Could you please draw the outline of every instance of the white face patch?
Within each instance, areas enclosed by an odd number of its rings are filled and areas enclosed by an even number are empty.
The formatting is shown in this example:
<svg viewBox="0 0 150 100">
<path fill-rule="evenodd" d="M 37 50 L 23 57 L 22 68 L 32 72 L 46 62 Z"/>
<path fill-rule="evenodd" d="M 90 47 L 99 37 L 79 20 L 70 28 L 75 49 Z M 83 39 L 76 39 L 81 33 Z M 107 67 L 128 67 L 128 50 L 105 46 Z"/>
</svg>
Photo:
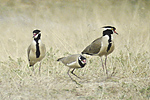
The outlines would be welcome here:
<svg viewBox="0 0 150 100">
<path fill-rule="evenodd" d="M 80 55 L 78 59 L 81 61 L 81 57 Z"/>
<path fill-rule="evenodd" d="M 33 37 L 36 38 L 37 38 L 40 33 L 41 35 L 41 33 L 40 31 L 37 35 L 37 33 L 33 33 Z"/>
<path fill-rule="evenodd" d="M 36 38 L 37 38 L 39 34 L 34 33 L 37 34 L 33 37 Z"/>
<path fill-rule="evenodd" d="M 104 28 L 104 30 L 112 30 L 112 28 Z"/>
<path fill-rule="evenodd" d="M 86 59 L 81 59 L 81 57 L 80 55 L 78 59 L 82 64 L 86 64 Z"/>
</svg>

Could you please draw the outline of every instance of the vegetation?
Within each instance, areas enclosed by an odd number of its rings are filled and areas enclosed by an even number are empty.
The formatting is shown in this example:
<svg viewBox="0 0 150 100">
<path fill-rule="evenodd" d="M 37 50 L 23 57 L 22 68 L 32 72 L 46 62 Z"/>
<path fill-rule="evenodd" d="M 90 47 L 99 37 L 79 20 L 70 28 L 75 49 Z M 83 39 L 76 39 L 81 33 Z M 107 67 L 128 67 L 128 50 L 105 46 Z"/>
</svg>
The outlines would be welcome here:
<svg viewBox="0 0 150 100">
<path fill-rule="evenodd" d="M 120 99 L 127 100 L 146 100 L 150 99 L 150 49 L 149 45 L 150 41 L 150 25 L 149 21 L 150 17 L 150 1 L 146 0 L 75 0 L 0 0 L 0 28 L 1 32 L 0 43 L 1 48 L 0 51 L 0 91 L 0 99 L 3 100 L 41 100 L 45 99 L 49 100 L 61 100 L 65 99 L 74 100 L 101 100 L 105 99 L 112 100 L 116 100 Z M 103 71 L 100 58 L 96 57 L 86 56 L 88 60 L 88 64 L 84 68 L 75 70 L 75 73 L 83 79 L 81 79 L 72 76 L 78 83 L 73 82 L 68 76 L 67 73 L 68 68 L 56 61 L 60 57 L 66 56 L 72 54 L 80 53 L 83 49 L 95 39 L 101 36 L 103 31 L 101 27 L 107 25 L 111 25 L 116 27 L 119 35 L 114 34 L 115 48 L 114 52 L 108 56 L 107 64 L 110 77 L 107 78 Z M 32 41 L 32 31 L 35 29 L 40 29 L 42 33 L 42 42 L 47 46 L 47 52 L 46 57 L 42 60 L 41 77 L 38 73 L 38 62 L 35 66 L 36 70 L 34 76 L 32 73 L 32 69 L 28 65 L 26 49 Z M 114 73 L 111 77 L 111 74 L 114 70 Z"/>
</svg>

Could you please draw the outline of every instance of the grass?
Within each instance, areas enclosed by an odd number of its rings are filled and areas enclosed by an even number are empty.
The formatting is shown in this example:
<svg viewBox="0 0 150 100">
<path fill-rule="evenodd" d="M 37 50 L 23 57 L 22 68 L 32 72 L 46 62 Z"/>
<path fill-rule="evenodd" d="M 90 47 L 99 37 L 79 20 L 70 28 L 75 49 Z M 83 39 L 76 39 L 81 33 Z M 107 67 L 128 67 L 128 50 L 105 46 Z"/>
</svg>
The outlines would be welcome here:
<svg viewBox="0 0 150 100">
<path fill-rule="evenodd" d="M 120 99 L 127 100 L 146 100 L 150 99 L 150 49 L 149 45 L 150 41 L 150 32 L 149 25 L 150 12 L 149 1 L 145 0 L 125 0 L 121 1 L 109 0 L 96 0 L 92 1 L 84 0 L 63 0 L 65 1 L 57 0 L 42 0 L 44 1 L 36 0 L 13 0 L 15 1 L 7 0 L 1 0 L 0 7 L 1 5 L 0 14 L 0 28 L 1 32 L 0 43 L 1 48 L 0 51 L 0 90 L 0 99 L 5 100 L 21 100 L 19 99 L 28 100 L 38 100 L 49 99 L 53 100 L 57 99 L 60 100 L 64 99 L 75 100 L 101 100 L 105 99 L 112 100 Z M 86 56 L 88 60 L 88 64 L 84 68 L 75 70 L 75 73 L 83 79 L 80 80 L 73 76 L 72 77 L 77 81 L 78 85 L 70 79 L 67 74 L 68 68 L 63 65 L 63 64 L 56 61 L 59 57 L 67 56 L 71 54 L 79 53 L 89 44 L 95 39 L 101 36 L 103 31 L 101 27 L 107 25 L 111 25 L 116 27 L 119 35 L 114 35 L 115 45 L 115 49 L 113 53 L 108 56 L 107 64 L 109 73 L 109 76 L 115 68 L 115 74 L 111 77 L 107 78 L 103 71 L 99 57 Z M 35 66 L 35 75 L 31 77 L 32 69 L 28 65 L 26 50 L 32 40 L 32 31 L 35 29 L 41 29 L 42 33 L 42 42 L 46 44 L 47 52 L 46 57 L 42 60 L 41 76 L 38 75 L 38 62 Z"/>
</svg>

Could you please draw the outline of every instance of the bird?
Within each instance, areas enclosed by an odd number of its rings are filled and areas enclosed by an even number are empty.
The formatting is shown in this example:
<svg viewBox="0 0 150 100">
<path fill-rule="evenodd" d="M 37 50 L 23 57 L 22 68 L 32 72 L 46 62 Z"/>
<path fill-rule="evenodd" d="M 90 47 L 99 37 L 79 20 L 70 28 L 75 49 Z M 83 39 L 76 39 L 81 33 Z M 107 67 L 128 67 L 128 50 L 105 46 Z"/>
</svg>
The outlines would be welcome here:
<svg viewBox="0 0 150 100">
<path fill-rule="evenodd" d="M 31 44 L 29 46 L 27 50 L 27 54 L 30 68 L 31 67 L 33 67 L 33 73 L 34 71 L 34 65 L 38 62 L 40 62 L 39 69 L 39 73 L 40 75 L 41 61 L 45 56 L 46 54 L 46 49 L 45 44 L 42 43 L 41 38 L 41 31 L 37 29 L 33 31 L 33 40 Z"/>
<path fill-rule="evenodd" d="M 79 77 L 75 74 L 73 73 L 75 69 L 80 68 L 82 68 L 86 65 L 87 61 L 85 57 L 83 55 L 79 54 L 72 54 L 74 55 L 70 55 L 66 57 L 62 57 L 57 60 L 57 61 L 61 61 L 64 65 L 69 67 L 69 69 L 67 73 L 71 79 L 72 81 L 73 79 L 70 75 L 69 73 L 72 68 L 74 69 L 70 72 L 78 78 L 81 78 Z"/>
<path fill-rule="evenodd" d="M 81 54 L 85 54 L 93 56 L 99 56 L 101 58 L 103 70 L 105 73 L 104 68 L 104 66 L 102 58 L 102 56 L 105 56 L 105 68 L 107 76 L 108 76 L 108 73 L 106 65 L 107 57 L 109 54 L 113 52 L 115 48 L 112 34 L 115 33 L 118 35 L 117 31 L 116 33 L 116 28 L 112 26 L 103 26 L 105 27 L 101 27 L 104 29 L 103 34 L 101 37 L 96 39 L 81 52 Z"/>
</svg>

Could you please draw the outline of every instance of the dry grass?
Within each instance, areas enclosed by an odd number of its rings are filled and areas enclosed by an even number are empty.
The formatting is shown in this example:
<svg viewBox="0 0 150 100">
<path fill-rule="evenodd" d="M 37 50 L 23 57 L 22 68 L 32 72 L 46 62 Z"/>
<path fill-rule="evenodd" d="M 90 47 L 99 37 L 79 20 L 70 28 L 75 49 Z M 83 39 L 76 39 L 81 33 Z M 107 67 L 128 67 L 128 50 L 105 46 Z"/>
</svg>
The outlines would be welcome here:
<svg viewBox="0 0 150 100">
<path fill-rule="evenodd" d="M 61 100 L 65 99 L 74 100 L 99 100 L 103 99 L 116 100 L 120 99 L 131 100 L 146 100 L 150 99 L 150 49 L 149 45 L 150 41 L 150 25 L 149 21 L 150 17 L 150 6 L 149 8 L 150 1 L 146 0 L 91 0 L 40 0 L 0 0 L 0 28 L 1 32 L 0 43 L 1 48 L 0 51 L 0 60 L 1 58 L 0 67 L 0 100 L 40 100 L 47 99 L 54 100 L 58 99 Z M 67 74 L 68 68 L 63 65 L 63 64 L 56 62 L 57 58 L 71 54 L 79 53 L 90 43 L 96 38 L 102 36 L 102 31 L 101 27 L 105 25 L 111 25 L 116 27 L 119 35 L 114 35 L 114 38 L 116 46 L 115 51 L 108 57 L 109 75 L 116 67 L 115 73 L 113 76 L 107 79 L 102 70 L 100 59 L 97 57 L 93 57 L 87 56 L 88 60 L 87 66 L 82 69 L 75 70 L 75 73 L 82 78 L 81 80 L 74 77 L 79 84 L 71 81 Z M 26 50 L 32 40 L 32 31 L 37 28 L 42 30 L 42 41 L 46 44 L 47 50 L 47 54 L 42 63 L 42 75 L 38 76 L 38 64 L 36 64 L 36 75 L 30 76 L 32 72 L 28 65 L 26 53 Z"/>
</svg>

